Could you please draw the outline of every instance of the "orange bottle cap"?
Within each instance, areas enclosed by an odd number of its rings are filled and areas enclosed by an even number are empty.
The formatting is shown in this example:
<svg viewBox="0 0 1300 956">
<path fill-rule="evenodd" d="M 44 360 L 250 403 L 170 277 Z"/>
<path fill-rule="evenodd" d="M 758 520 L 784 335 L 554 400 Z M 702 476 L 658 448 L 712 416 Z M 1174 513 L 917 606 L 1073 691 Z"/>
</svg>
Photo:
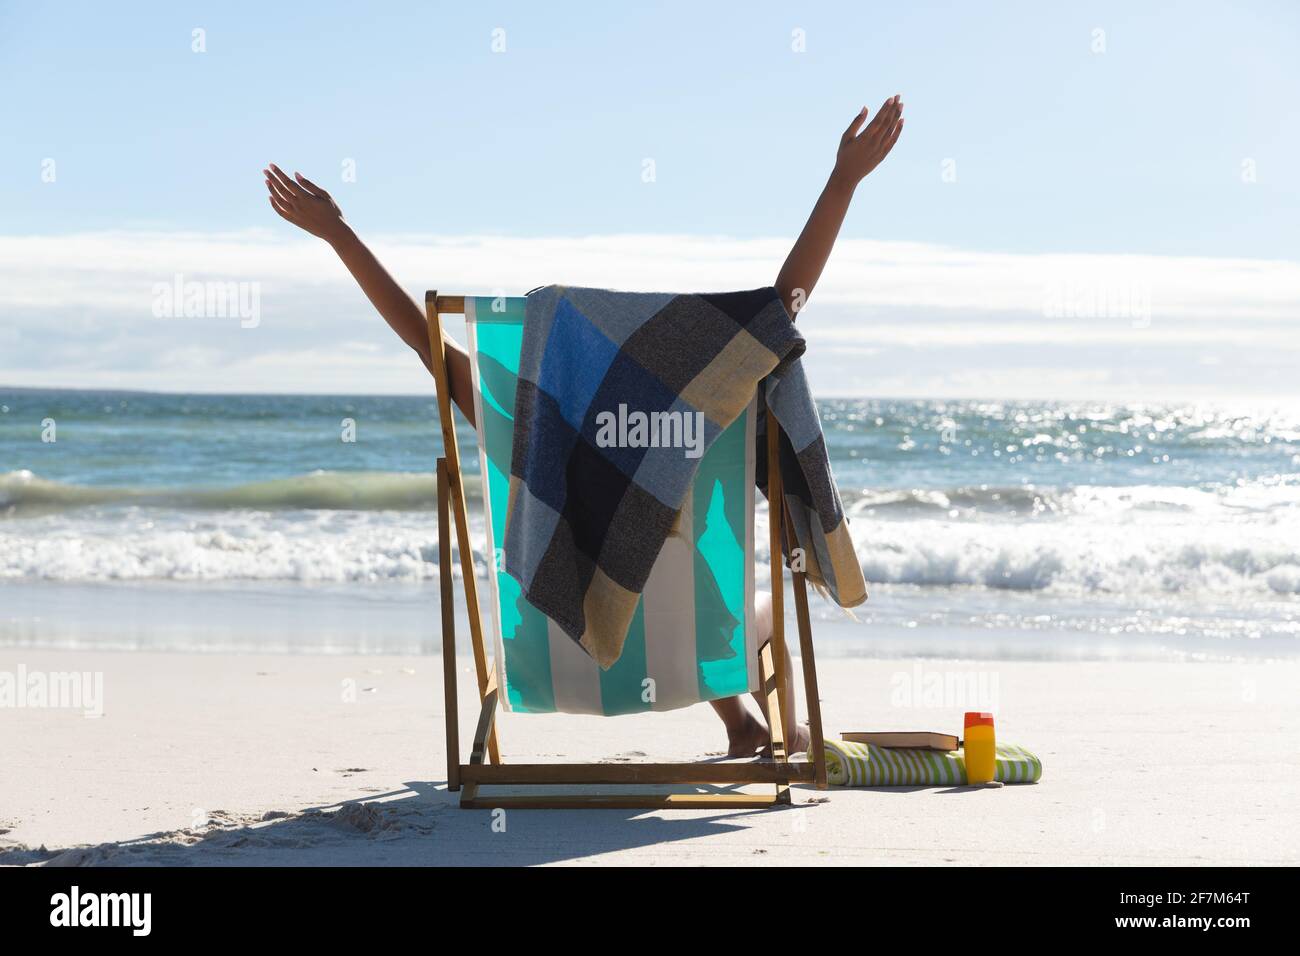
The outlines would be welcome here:
<svg viewBox="0 0 1300 956">
<path fill-rule="evenodd" d="M 974 726 L 993 726 L 994 722 L 993 714 L 988 712 L 965 712 L 964 726 L 967 728 Z"/>
</svg>

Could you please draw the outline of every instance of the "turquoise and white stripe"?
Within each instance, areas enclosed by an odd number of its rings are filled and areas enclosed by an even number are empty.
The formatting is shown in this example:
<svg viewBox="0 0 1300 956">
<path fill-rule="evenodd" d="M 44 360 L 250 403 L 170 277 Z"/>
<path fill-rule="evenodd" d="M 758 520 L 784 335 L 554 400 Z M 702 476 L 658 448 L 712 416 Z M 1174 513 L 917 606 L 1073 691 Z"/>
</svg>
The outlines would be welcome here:
<svg viewBox="0 0 1300 956">
<path fill-rule="evenodd" d="M 965 785 L 967 781 L 963 751 L 948 753 L 930 750 L 885 748 L 873 744 L 836 740 L 826 740 L 828 779 L 830 785 L 856 787 L 922 786 Z M 996 748 L 996 767 L 994 779 L 1007 784 L 1037 782 L 1043 773 L 1040 759 L 1018 745 L 998 744 Z"/>
<path fill-rule="evenodd" d="M 503 702 L 507 710 L 609 715 L 671 709 L 757 690 L 759 683 L 754 612 L 754 407 L 745 412 L 718 438 L 702 458 L 678 528 L 660 553 L 634 616 L 620 659 L 605 672 L 572 640 L 522 597 L 518 583 L 503 571 L 502 551 L 512 445 L 515 386 L 523 329 L 525 298 L 466 298 L 465 307 L 476 407 L 486 531 L 495 570 L 489 576 L 484 625 L 492 636 L 504 687 Z"/>
</svg>

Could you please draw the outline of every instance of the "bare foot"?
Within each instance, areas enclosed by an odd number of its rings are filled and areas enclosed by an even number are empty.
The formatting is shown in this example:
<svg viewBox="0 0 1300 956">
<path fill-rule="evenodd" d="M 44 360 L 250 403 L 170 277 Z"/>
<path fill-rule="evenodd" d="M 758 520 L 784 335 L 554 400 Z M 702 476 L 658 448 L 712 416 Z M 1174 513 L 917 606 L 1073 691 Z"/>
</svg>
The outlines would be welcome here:
<svg viewBox="0 0 1300 956">
<path fill-rule="evenodd" d="M 810 731 L 806 724 L 798 724 L 795 729 L 793 741 L 788 745 L 787 756 L 791 756 L 808 751 L 811 745 Z M 764 727 L 764 737 L 767 741 L 760 756 L 771 759 L 772 754 L 770 739 Z"/>
<path fill-rule="evenodd" d="M 767 729 L 763 723 L 747 713 L 747 719 L 743 727 L 734 733 L 729 731 L 727 758 L 752 757 L 770 741 Z"/>
</svg>

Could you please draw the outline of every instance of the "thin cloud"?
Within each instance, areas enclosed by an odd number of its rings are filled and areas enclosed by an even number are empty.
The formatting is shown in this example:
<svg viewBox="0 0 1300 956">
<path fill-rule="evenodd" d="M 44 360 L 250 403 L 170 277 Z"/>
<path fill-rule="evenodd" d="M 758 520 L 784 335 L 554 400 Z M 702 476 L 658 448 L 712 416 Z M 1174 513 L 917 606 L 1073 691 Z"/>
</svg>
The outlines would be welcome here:
<svg viewBox="0 0 1300 956">
<path fill-rule="evenodd" d="M 1218 363 L 1212 391 L 1297 391 L 1279 366 L 1293 365 L 1300 338 L 1300 263 L 1280 260 L 1099 254 L 1030 254 L 975 251 L 925 243 L 843 239 L 800 323 L 810 338 L 809 362 L 827 392 L 873 394 L 872 382 L 931 389 L 947 383 L 946 395 L 1006 386 L 1053 397 L 1064 383 L 1094 394 L 1134 387 L 1200 392 L 1208 366 Z M 223 390 L 427 391 L 427 374 L 385 327 L 324 243 L 258 229 L 225 233 L 127 231 L 0 237 L 0 380 L 9 384 Z M 418 301 L 425 288 L 484 294 L 520 294 L 547 281 L 646 290 L 745 288 L 771 284 L 789 247 L 789 239 L 659 235 L 563 237 L 384 235 L 373 237 L 375 251 Z M 158 318 L 154 309 L 158 287 L 178 281 L 255 284 L 259 297 L 260 319 L 252 329 L 231 318 Z M 1032 368 L 1014 352 L 1034 348 Z"/>
</svg>

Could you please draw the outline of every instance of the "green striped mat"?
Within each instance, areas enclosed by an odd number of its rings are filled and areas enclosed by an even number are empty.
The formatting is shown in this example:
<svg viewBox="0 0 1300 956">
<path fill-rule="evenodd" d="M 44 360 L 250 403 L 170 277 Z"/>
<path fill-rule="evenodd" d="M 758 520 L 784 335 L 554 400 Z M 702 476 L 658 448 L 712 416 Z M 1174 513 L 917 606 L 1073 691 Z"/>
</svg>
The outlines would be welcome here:
<svg viewBox="0 0 1300 956">
<path fill-rule="evenodd" d="M 861 787 L 965 785 L 967 781 L 963 751 L 948 753 L 929 750 L 890 749 L 871 744 L 828 739 L 825 743 L 829 781 L 830 785 Z M 1000 744 L 996 746 L 996 763 L 995 780 L 1008 784 L 1038 782 L 1042 773 L 1042 762 L 1035 756 L 1020 746 Z"/>
</svg>

